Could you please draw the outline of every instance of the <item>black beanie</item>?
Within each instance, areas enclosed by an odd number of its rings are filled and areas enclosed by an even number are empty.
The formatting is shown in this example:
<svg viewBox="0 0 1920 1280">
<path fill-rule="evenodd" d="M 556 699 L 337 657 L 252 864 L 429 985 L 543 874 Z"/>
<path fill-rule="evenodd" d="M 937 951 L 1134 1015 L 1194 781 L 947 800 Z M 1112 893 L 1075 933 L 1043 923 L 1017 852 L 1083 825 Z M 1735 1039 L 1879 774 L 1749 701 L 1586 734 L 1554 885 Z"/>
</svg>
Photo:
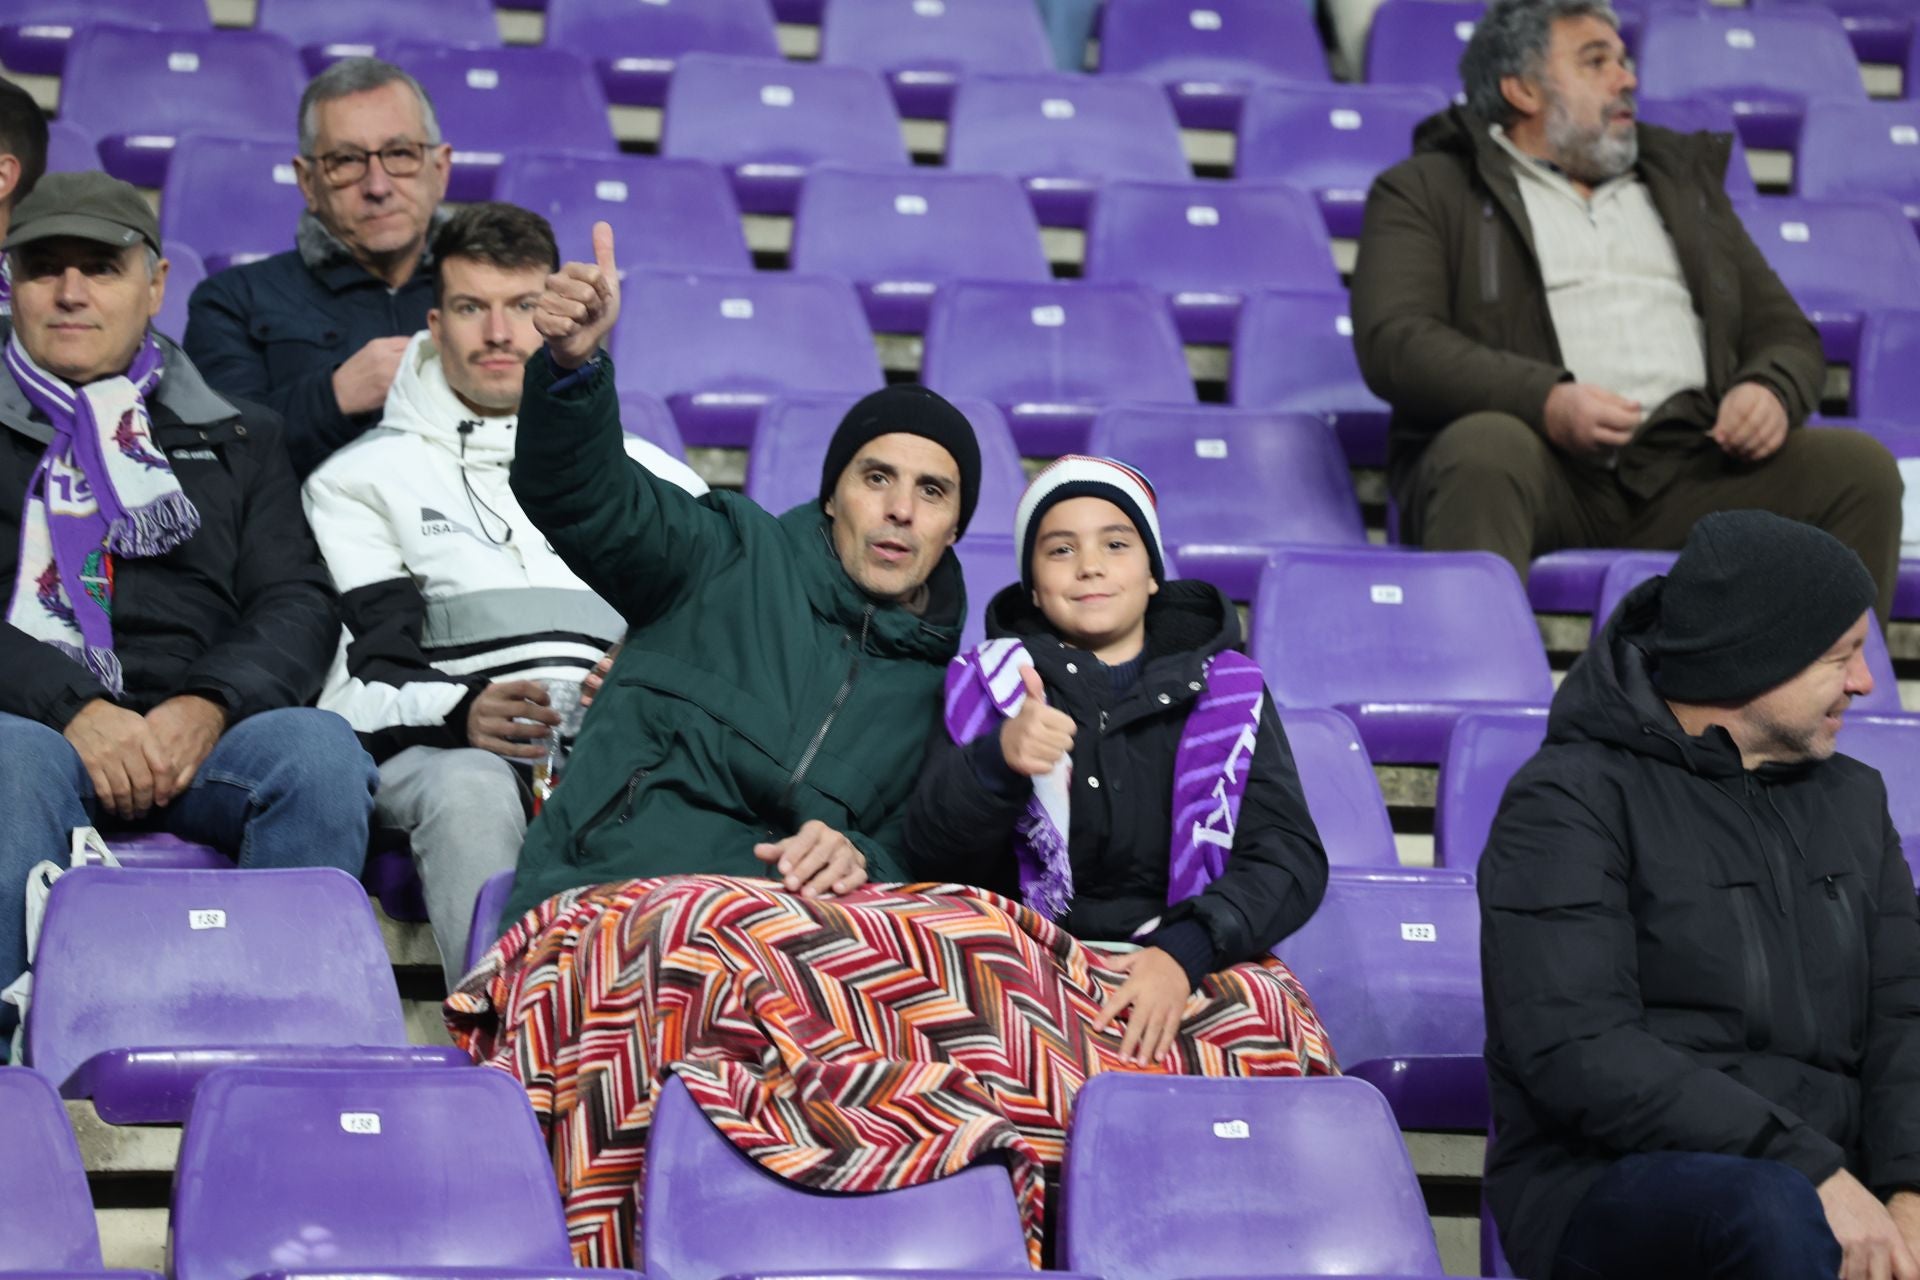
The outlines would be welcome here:
<svg viewBox="0 0 1920 1280">
<path fill-rule="evenodd" d="M 979 448 L 971 423 L 949 402 L 929 388 L 915 384 L 889 385 L 862 398 L 848 410 L 831 439 L 823 463 L 820 496 L 822 503 L 831 497 L 843 472 L 867 443 L 883 435 L 898 433 L 920 436 L 941 446 L 952 456 L 959 470 L 960 508 L 956 535 L 963 535 L 978 502 L 981 468 Z"/>
<path fill-rule="evenodd" d="M 1743 510 L 1711 514 L 1696 522 L 1676 562 L 1661 586 L 1658 618 L 1647 647 L 1655 662 L 1653 681 L 1663 696 L 1689 702 L 1736 702 L 1758 695 L 1792 678 L 1820 657 L 1876 602 L 1876 584 L 1858 555 L 1831 535 L 1812 526 L 1766 512 Z"/>
</svg>

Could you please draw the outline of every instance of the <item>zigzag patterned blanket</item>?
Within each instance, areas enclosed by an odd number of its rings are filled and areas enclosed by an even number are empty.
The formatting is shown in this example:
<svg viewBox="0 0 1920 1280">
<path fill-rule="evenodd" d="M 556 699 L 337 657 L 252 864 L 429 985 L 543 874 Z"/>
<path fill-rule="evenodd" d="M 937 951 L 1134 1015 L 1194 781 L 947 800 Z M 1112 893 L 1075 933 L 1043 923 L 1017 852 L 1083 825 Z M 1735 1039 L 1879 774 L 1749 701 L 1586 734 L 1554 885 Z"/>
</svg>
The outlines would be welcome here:
<svg viewBox="0 0 1920 1280">
<path fill-rule="evenodd" d="M 579 1266 L 630 1267 L 651 1108 L 666 1074 L 678 1074 L 707 1115 L 741 1150 L 775 1173 L 817 1190 L 876 1191 L 916 1184 L 960 1170 L 990 1152 L 1006 1153 L 1034 1264 L 1041 1265 L 1044 1183 L 1058 1172 L 1073 1097 L 1088 1076 L 1121 1066 L 1119 1029 L 1089 1031 L 1108 991 L 1124 980 L 1101 957 L 1039 914 L 1003 896 L 956 885 L 870 886 L 836 901 L 805 900 L 765 881 L 677 876 L 587 888 L 550 898 L 513 926 L 445 1004 L 448 1027 L 475 1059 L 523 1082 L 548 1139 Z M 1193 997 L 1164 1071 L 1202 1075 L 1281 1076 L 1335 1072 L 1333 1055 L 1306 991 L 1277 959 L 1215 973 Z"/>
</svg>

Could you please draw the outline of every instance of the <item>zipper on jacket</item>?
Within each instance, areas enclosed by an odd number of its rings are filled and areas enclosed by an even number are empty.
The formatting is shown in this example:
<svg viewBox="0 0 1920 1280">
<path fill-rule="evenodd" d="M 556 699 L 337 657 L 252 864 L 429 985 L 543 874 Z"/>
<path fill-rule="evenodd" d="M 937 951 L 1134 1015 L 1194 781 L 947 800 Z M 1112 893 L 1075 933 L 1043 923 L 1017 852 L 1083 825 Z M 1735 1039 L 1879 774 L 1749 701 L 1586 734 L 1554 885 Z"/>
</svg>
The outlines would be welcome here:
<svg viewBox="0 0 1920 1280">
<path fill-rule="evenodd" d="M 588 837 L 613 819 L 617 808 L 619 814 L 616 825 L 623 825 L 631 819 L 638 786 L 652 771 L 648 768 L 640 768 L 632 773 L 622 789 L 616 792 L 576 833 L 573 844 L 577 860 L 584 856 Z"/>
<path fill-rule="evenodd" d="M 846 674 L 833 699 L 825 716 L 814 733 L 789 779 L 781 799 L 781 809 L 789 810 L 798 790 L 815 759 L 832 725 L 848 699 L 857 676 L 875 607 L 870 602 L 863 610 L 861 627 L 857 643 Z"/>
<path fill-rule="evenodd" d="M 1856 1001 L 1849 1013 L 1848 1028 L 1850 1039 L 1854 1039 L 1856 1014 L 1862 1018 L 1871 1001 L 1866 989 L 1868 981 L 1861 954 L 1863 940 L 1859 938 L 1851 899 L 1839 889 L 1834 877 L 1830 874 L 1823 877 L 1828 903 L 1828 916 L 1834 927 Z M 1810 871 L 1810 863 L 1798 837 L 1768 792 L 1768 800 L 1782 828 L 1786 832 L 1803 864 Z M 1799 999 L 1811 1023 L 1815 1017 L 1807 982 L 1805 967 L 1804 963 L 1797 966 Z M 1817 1039 L 1819 1029 L 1815 1026 L 1813 1032 Z"/>
</svg>

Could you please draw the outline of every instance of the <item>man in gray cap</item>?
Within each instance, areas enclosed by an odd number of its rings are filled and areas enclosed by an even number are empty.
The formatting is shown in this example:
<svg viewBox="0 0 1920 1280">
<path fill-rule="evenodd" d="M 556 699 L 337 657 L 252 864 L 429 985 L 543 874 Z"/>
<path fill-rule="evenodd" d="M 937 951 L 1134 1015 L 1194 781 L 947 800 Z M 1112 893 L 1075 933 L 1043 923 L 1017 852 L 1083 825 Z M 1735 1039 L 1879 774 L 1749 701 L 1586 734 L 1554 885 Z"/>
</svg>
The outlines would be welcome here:
<svg viewBox="0 0 1920 1280">
<path fill-rule="evenodd" d="M 1488 1065 L 1497 1131 L 1488 1155 L 1485 1190 L 1517 1274 L 1540 1277 L 1920 1277 L 1920 935 L 1913 882 L 1888 815 L 1885 786 L 1877 772 L 1835 751 L 1847 705 L 1873 688 L 1862 654 L 1876 586 L 1858 556 L 1825 532 L 1768 513 L 1734 510 L 1697 523 L 1671 573 L 1630 593 L 1555 697 L 1545 745 L 1509 785 L 1479 868 Z"/>
<path fill-rule="evenodd" d="M 65 861 L 71 829 L 110 821 L 212 844 L 246 866 L 335 865 L 356 873 L 364 856 L 375 771 L 344 719 L 302 706 L 321 688 L 339 631 L 329 580 L 303 516 L 299 493 L 274 414 L 214 394 L 180 350 L 148 325 L 163 300 L 167 270 L 153 213 L 135 188 L 97 172 L 47 175 L 17 208 L 4 243 L 13 280 L 12 326 L 0 325 L 0 580 L 9 586 L 0 654 L 0 806 L 10 837 L 0 844 L 0 988 L 11 984 L 25 965 L 22 901 L 31 868 L 42 859 Z M 13 1012 L 0 1006 L 0 1032 Z"/>
</svg>

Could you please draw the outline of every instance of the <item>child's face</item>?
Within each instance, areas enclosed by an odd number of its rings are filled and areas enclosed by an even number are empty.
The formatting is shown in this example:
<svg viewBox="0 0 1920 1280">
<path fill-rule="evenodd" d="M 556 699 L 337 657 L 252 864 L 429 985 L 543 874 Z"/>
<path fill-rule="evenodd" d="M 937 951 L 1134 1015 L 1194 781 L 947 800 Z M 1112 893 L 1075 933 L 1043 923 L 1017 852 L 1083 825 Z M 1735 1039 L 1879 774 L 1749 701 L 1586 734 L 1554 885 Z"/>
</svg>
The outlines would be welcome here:
<svg viewBox="0 0 1920 1280">
<path fill-rule="evenodd" d="M 1044 513 L 1033 555 L 1034 602 L 1058 634 L 1070 644 L 1095 652 L 1123 646 L 1144 633 L 1144 619 L 1150 597 L 1158 591 L 1144 541 L 1127 515 L 1113 503 L 1098 497 L 1076 497 L 1057 503 Z"/>
</svg>

